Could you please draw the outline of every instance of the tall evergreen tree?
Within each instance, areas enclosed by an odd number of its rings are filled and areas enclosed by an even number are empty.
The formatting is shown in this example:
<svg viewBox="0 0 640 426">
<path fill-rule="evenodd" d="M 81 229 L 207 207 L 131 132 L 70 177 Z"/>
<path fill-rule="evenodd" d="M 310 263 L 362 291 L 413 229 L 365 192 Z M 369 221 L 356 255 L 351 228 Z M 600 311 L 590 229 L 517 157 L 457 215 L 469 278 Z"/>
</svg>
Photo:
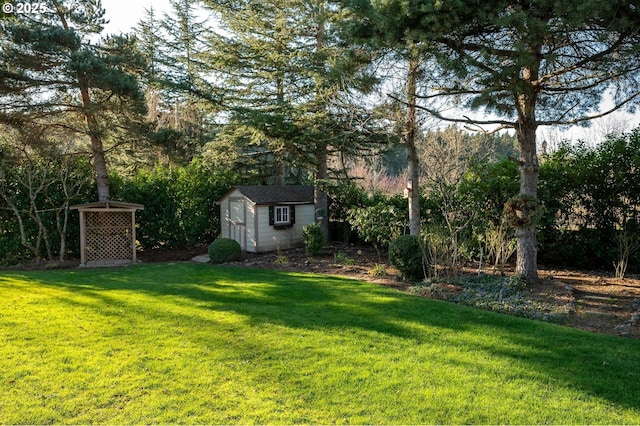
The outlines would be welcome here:
<svg viewBox="0 0 640 426">
<path fill-rule="evenodd" d="M 243 140 L 247 151 L 277 165 L 276 182 L 284 183 L 283 170 L 285 163 L 290 168 L 303 167 L 312 169 L 316 187 L 316 208 L 327 214 L 327 196 L 321 181 L 329 178 L 329 157 L 339 148 L 351 147 L 362 139 L 356 135 L 347 115 L 354 112 L 344 105 L 350 91 L 358 90 L 363 80 L 356 78 L 363 65 L 357 55 L 345 46 L 340 36 L 341 24 L 345 11 L 327 0 L 291 0 L 245 1 L 206 0 L 206 4 L 220 20 L 220 31 L 211 38 L 211 62 L 217 68 L 226 88 L 225 105 L 230 108 L 229 127 L 235 128 L 230 134 L 235 141 Z M 324 234 L 328 237 L 328 221 L 323 221 Z"/>
<path fill-rule="evenodd" d="M 147 68 L 141 79 L 145 88 L 149 113 L 148 118 L 155 125 L 154 132 L 150 136 L 155 145 L 160 147 L 173 161 L 186 163 L 191 160 L 210 133 L 214 124 L 213 119 L 219 110 L 219 91 L 210 66 L 202 60 L 208 48 L 205 41 L 211 23 L 196 2 L 185 0 L 171 0 L 171 9 L 160 18 L 156 14 L 153 8 L 146 10 L 145 16 L 138 24 L 135 30 Z"/>
<path fill-rule="evenodd" d="M 47 120 L 72 133 L 86 134 L 90 141 L 92 161 L 96 172 L 96 180 L 99 200 L 110 199 L 104 140 L 110 129 L 120 120 L 127 121 L 145 109 L 135 76 L 127 69 L 135 64 L 134 56 L 130 54 L 131 41 L 125 37 L 114 37 L 100 44 L 94 42 L 99 35 L 105 22 L 100 0 L 74 1 L 55 0 L 47 3 L 48 9 L 46 13 L 17 15 L 16 19 L 0 21 L 0 112 L 0 120 L 10 125 L 19 126 L 23 123 Z M 77 118 L 69 121 L 69 117 Z"/>
</svg>

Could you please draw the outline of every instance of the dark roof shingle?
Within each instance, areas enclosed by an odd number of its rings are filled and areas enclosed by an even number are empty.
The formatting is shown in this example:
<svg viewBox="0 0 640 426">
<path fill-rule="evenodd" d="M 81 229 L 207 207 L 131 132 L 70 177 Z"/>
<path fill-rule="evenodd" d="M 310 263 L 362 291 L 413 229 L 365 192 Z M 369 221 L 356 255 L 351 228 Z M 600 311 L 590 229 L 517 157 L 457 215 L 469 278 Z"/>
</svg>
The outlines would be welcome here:
<svg viewBox="0 0 640 426">
<path fill-rule="evenodd" d="M 244 195 L 256 204 L 262 205 L 269 204 L 288 204 L 292 203 L 311 204 L 314 202 L 314 190 L 313 186 L 292 185 L 282 186 L 237 186 L 236 188 Z"/>
</svg>

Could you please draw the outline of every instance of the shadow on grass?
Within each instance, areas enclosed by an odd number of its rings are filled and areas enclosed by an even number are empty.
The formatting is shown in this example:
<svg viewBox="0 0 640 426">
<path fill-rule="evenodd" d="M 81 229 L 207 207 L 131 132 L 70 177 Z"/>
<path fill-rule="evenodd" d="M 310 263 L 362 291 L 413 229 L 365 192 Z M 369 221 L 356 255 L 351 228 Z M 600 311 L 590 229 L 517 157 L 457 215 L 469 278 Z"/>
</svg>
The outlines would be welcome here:
<svg viewBox="0 0 640 426">
<path fill-rule="evenodd" d="M 84 270 L 0 275 L 0 286 L 13 276 L 79 294 L 91 300 L 91 307 L 107 311 L 115 306 L 124 309 L 148 309 L 127 301 L 120 293 L 143 294 L 170 300 L 175 304 L 184 303 L 195 304 L 196 309 L 232 312 L 243 316 L 250 325 L 269 323 L 287 327 L 314 330 L 336 329 L 348 334 L 352 330 L 362 330 L 395 336 L 420 344 L 459 344 L 461 334 L 464 346 L 472 350 L 504 358 L 525 368 L 529 375 L 562 386 L 578 388 L 595 397 L 605 399 L 616 405 L 640 410 L 640 341 L 594 334 L 559 326 L 512 317 L 407 295 L 395 290 L 342 278 L 233 267 L 217 267 L 187 263 L 147 265 L 108 270 Z M 162 311 L 161 306 L 147 315 L 166 317 L 185 314 Z M 64 302 L 74 305 L 84 303 L 69 297 Z"/>
</svg>

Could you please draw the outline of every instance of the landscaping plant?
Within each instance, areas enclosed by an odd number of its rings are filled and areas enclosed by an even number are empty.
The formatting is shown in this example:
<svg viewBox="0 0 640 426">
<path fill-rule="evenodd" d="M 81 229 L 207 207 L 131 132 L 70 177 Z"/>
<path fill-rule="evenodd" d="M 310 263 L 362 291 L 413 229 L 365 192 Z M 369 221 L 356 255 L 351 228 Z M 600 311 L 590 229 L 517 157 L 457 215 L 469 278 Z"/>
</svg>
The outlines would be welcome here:
<svg viewBox="0 0 640 426">
<path fill-rule="evenodd" d="M 224 263 L 239 260 L 242 253 L 241 245 L 235 240 L 227 238 L 217 238 L 209 247 L 208 252 L 211 263 Z"/>
<path fill-rule="evenodd" d="M 389 262 L 400 271 L 404 278 L 415 280 L 422 280 L 425 276 L 425 271 L 423 251 L 420 242 L 419 237 L 411 235 L 401 235 L 390 242 L 389 247 Z"/>
<path fill-rule="evenodd" d="M 316 223 L 311 223 L 304 226 L 302 231 L 302 235 L 303 235 L 306 253 L 309 256 L 316 256 L 322 253 L 323 248 L 325 241 L 320 224 Z"/>
</svg>

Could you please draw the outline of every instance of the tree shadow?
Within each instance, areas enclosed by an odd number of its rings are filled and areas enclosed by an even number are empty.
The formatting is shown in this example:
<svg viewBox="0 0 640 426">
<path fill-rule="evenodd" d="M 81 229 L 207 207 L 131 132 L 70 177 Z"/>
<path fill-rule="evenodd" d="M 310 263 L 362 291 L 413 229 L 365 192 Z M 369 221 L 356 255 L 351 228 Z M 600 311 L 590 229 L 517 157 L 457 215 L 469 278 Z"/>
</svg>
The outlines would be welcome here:
<svg viewBox="0 0 640 426">
<path fill-rule="evenodd" d="M 125 295 L 136 293 L 171 299 L 173 304 L 188 303 L 195 307 L 189 315 L 198 315 L 198 311 L 232 312 L 244 317 L 250 326 L 268 323 L 290 328 L 312 330 L 359 330 L 398 337 L 416 345 L 448 343 L 464 335 L 466 346 L 481 355 L 496 356 L 520 366 L 521 373 L 560 386 L 579 389 L 594 397 L 604 399 L 614 405 L 637 410 L 640 406 L 640 341 L 612 336 L 598 335 L 565 327 L 527 320 L 408 295 L 396 290 L 344 278 L 255 269 L 178 263 L 140 266 L 109 270 L 60 271 L 43 273 L 2 274 L 37 282 L 41 285 L 81 294 L 92 301 L 86 303 L 89 308 L 118 306 L 124 309 L 150 309 L 134 305 Z M 154 308 L 145 313 L 159 318 L 186 315 Z M 72 297 L 67 297 L 65 303 L 83 304 Z"/>
</svg>

